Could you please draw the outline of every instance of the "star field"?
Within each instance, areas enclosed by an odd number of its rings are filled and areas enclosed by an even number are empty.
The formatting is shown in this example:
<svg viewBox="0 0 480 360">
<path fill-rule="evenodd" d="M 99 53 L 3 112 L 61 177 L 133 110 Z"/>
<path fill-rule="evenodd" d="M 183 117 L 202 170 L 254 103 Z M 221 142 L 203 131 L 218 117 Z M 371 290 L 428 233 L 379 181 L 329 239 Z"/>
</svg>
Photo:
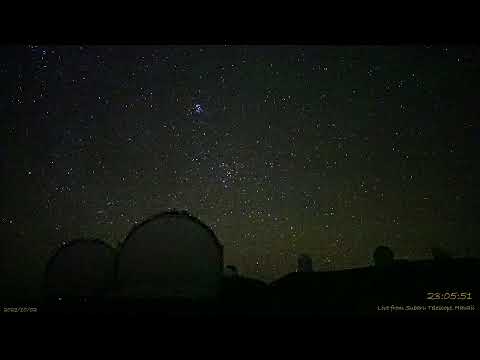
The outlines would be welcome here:
<svg viewBox="0 0 480 360">
<path fill-rule="evenodd" d="M 309 253 L 317 270 L 341 269 L 371 265 L 371 255 L 377 245 L 389 245 L 399 258 L 413 259 L 430 257 L 430 247 L 441 246 L 457 256 L 480 256 L 480 247 L 475 240 L 478 220 L 478 132 L 480 63 L 478 47 L 414 46 L 61 46 L 28 45 L 0 49 L 1 112 L 2 203 L 0 214 L 2 234 L 1 264 L 8 279 L 3 286 L 35 288 L 45 262 L 60 242 L 82 236 L 97 237 L 116 245 L 122 241 L 133 225 L 153 214 L 169 209 L 186 209 L 213 228 L 225 248 L 225 264 L 236 264 L 241 274 L 270 281 L 295 270 L 299 253 Z"/>
</svg>

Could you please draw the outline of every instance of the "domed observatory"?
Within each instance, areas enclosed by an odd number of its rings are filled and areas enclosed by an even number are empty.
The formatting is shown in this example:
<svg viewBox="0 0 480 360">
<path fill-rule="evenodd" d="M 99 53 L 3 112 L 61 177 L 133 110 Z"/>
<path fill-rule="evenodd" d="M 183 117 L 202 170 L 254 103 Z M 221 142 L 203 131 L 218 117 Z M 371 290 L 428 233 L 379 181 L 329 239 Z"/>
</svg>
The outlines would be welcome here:
<svg viewBox="0 0 480 360">
<path fill-rule="evenodd" d="M 373 255 L 374 263 L 376 267 L 383 267 L 390 266 L 394 264 L 394 254 L 392 250 L 388 247 L 386 246 L 378 246 L 375 250 Z"/>
<path fill-rule="evenodd" d="M 67 243 L 63 243 L 50 259 L 47 264 L 44 276 L 44 295 L 49 299 L 65 300 L 69 299 L 92 298 L 96 298 L 104 296 L 111 290 L 114 280 L 114 275 L 115 253 L 114 249 L 99 239 L 76 239 Z"/>
<path fill-rule="evenodd" d="M 185 212 L 169 211 L 152 217 L 133 228 L 121 246 L 118 255 L 116 267 L 117 286 L 118 295 L 125 298 L 150 299 L 170 298 L 203 299 L 215 297 L 219 293 L 223 271 L 223 248 L 212 230 L 198 219 Z"/>
<path fill-rule="evenodd" d="M 225 268 L 224 273 L 224 277 L 229 278 L 235 278 L 239 277 L 239 273 L 237 267 L 233 265 L 227 265 Z"/>
<path fill-rule="evenodd" d="M 312 260 L 310 256 L 306 254 L 301 254 L 298 256 L 297 263 L 297 272 L 305 273 L 308 272 L 313 272 L 313 264 Z"/>
</svg>

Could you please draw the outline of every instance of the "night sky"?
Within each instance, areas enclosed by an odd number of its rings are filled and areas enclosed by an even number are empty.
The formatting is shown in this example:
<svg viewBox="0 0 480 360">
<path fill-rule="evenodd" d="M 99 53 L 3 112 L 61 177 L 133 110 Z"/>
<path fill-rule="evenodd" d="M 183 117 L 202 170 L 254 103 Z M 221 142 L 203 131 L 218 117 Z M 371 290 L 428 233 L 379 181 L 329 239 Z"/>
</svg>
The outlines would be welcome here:
<svg viewBox="0 0 480 360">
<path fill-rule="evenodd" d="M 171 209 L 187 210 L 211 227 L 224 245 L 225 264 L 236 264 L 241 274 L 270 281 L 295 270 L 298 253 L 309 253 L 317 270 L 337 270 L 371 265 L 375 246 L 389 245 L 399 259 L 430 259 L 432 247 L 441 247 L 455 256 L 480 256 L 480 243 L 475 241 L 479 211 L 478 170 L 480 79 L 480 47 L 428 45 L 402 46 L 227 46 L 223 45 L 167 46 L 26 46 L 0 47 L 1 175 L 2 199 L 0 213 L 2 290 L 36 291 L 47 259 L 61 242 L 80 237 L 95 237 L 117 246 L 135 224 L 156 213 Z"/>
</svg>

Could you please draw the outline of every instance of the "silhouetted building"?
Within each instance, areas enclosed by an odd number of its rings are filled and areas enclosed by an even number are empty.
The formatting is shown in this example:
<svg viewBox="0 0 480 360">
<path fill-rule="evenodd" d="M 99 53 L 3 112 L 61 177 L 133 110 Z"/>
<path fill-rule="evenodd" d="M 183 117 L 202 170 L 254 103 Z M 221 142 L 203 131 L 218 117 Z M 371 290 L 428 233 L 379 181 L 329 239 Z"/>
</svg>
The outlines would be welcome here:
<svg viewBox="0 0 480 360">
<path fill-rule="evenodd" d="M 198 219 L 185 212 L 169 211 L 152 217 L 132 229 L 121 246 L 117 260 L 116 273 L 118 295 L 130 298 L 174 298 L 178 297 L 191 299 L 211 297 L 216 296 L 219 290 L 223 273 L 223 248 L 212 230 Z"/>
<path fill-rule="evenodd" d="M 297 268 L 297 272 L 313 272 L 313 263 L 311 257 L 305 254 L 300 254 L 298 258 Z"/>
<path fill-rule="evenodd" d="M 113 284 L 114 274 L 115 252 L 113 248 L 100 240 L 96 239 L 75 239 L 75 240 L 62 244 L 48 261 L 44 276 L 44 294 L 49 298 L 55 297 L 60 300 L 65 298 L 84 298 L 101 296 L 105 295 L 110 291 Z"/>
<path fill-rule="evenodd" d="M 452 259 L 452 257 L 448 252 L 443 249 L 439 248 L 432 248 L 431 251 L 433 257 L 435 261 L 443 261 Z"/>
<path fill-rule="evenodd" d="M 394 262 L 394 254 L 392 250 L 389 247 L 385 246 L 380 246 L 376 248 L 376 249 L 373 256 L 374 260 L 375 266 L 388 266 L 393 264 Z"/>
<path fill-rule="evenodd" d="M 237 267 L 233 265 L 227 265 L 225 269 L 224 276 L 229 277 L 238 277 L 239 275 L 239 273 Z"/>
</svg>

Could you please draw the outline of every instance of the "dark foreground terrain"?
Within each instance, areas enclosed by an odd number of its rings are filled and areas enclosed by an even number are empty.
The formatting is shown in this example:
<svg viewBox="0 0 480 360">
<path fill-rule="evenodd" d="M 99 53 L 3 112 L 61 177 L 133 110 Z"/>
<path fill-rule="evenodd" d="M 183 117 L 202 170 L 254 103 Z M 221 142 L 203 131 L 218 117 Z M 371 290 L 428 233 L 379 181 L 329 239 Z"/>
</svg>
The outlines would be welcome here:
<svg viewBox="0 0 480 360">
<path fill-rule="evenodd" d="M 362 268 L 332 272 L 316 272 L 292 273 L 275 281 L 268 285 L 260 281 L 239 276 L 223 278 L 220 294 L 214 300 L 196 301 L 185 299 L 132 299 L 109 296 L 76 299 L 54 298 L 37 300 L 13 299 L 3 301 L 4 311 L 8 301 L 10 308 L 21 307 L 35 307 L 38 312 L 56 312 L 155 313 L 176 316 L 210 315 L 215 316 L 229 315 L 292 316 L 409 316 L 434 317 L 441 316 L 480 317 L 480 260 L 466 258 L 437 261 L 396 262 L 390 266 Z"/>
</svg>

